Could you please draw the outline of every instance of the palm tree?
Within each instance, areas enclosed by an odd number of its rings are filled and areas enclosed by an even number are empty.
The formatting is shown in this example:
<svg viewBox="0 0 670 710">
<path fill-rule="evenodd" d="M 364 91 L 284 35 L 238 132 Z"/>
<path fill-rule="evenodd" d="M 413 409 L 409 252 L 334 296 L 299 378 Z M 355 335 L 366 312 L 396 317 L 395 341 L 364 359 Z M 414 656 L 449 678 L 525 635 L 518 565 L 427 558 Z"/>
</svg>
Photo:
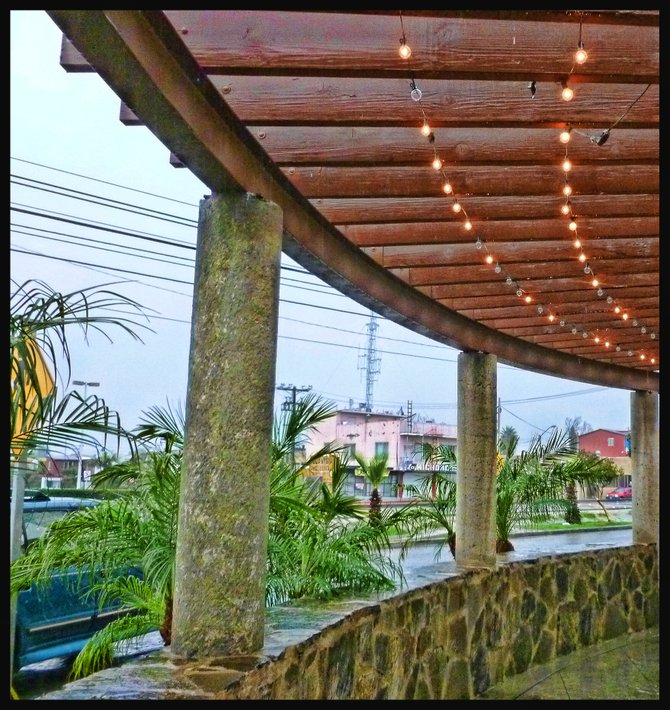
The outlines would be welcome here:
<svg viewBox="0 0 670 710">
<path fill-rule="evenodd" d="M 513 426 L 507 425 L 501 429 L 498 439 L 498 445 L 499 449 L 503 448 L 507 448 L 511 440 L 516 439 L 518 442 L 518 434 L 516 430 Z"/>
<path fill-rule="evenodd" d="M 122 428 L 117 414 L 94 394 L 85 399 L 77 392 L 71 392 L 59 397 L 58 382 L 63 381 L 68 387 L 71 375 L 71 354 L 67 339 L 71 327 L 79 328 L 87 339 L 91 332 L 99 332 L 112 341 L 106 330 L 112 326 L 139 340 L 135 327 L 147 327 L 128 318 L 117 316 L 117 307 L 133 308 L 139 315 L 141 308 L 136 302 L 106 288 L 107 284 L 62 294 L 40 280 L 29 280 L 20 285 L 12 279 L 14 289 L 10 301 L 10 448 L 13 461 L 39 448 L 68 450 L 86 444 L 97 449 L 100 445 L 97 434 L 106 440 L 111 435 L 119 441 L 124 438 L 132 446 L 132 436 Z"/>
<path fill-rule="evenodd" d="M 375 524 L 380 522 L 382 518 L 382 498 L 379 492 L 379 488 L 390 472 L 388 465 L 388 453 L 379 454 L 369 459 L 358 453 L 354 453 L 354 457 L 359 466 L 364 477 L 370 484 L 372 488 L 370 499 L 369 516 L 370 522 Z"/>
</svg>

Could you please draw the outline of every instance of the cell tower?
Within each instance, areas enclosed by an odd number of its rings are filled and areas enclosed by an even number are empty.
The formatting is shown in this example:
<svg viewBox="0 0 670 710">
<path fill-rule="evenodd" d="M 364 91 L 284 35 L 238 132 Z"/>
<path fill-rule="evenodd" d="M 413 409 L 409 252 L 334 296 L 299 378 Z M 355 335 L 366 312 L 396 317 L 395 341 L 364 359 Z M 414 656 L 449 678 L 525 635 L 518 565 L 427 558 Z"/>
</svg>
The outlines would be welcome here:
<svg viewBox="0 0 670 710">
<path fill-rule="evenodd" d="M 380 374 L 381 368 L 381 359 L 376 349 L 376 331 L 378 327 L 377 318 L 375 314 L 371 312 L 370 320 L 367 326 L 368 335 L 367 348 L 366 352 L 359 355 L 359 370 L 365 370 L 366 374 L 366 388 L 365 411 L 371 412 L 373 401 L 373 387 L 376 376 Z"/>
</svg>

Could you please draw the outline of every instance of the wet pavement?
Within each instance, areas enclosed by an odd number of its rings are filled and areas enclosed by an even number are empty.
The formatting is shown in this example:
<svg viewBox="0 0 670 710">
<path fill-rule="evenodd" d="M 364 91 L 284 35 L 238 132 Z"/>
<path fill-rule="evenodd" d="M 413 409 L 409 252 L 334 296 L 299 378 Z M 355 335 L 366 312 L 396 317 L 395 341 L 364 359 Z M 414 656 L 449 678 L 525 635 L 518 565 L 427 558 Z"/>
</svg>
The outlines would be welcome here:
<svg viewBox="0 0 670 710">
<path fill-rule="evenodd" d="M 489 689 L 480 699 L 659 699 L 659 630 L 655 627 L 583 649 L 545 665 L 536 667 Z M 498 554 L 501 563 L 590 549 L 632 545 L 632 529 L 627 527 L 593 529 L 580 532 L 559 532 L 513 535 L 514 551 Z M 77 683 L 88 681 L 89 686 L 94 676 L 75 683 L 65 683 L 70 663 L 62 658 L 23 668 L 15 678 L 15 687 L 21 699 L 68 699 L 81 698 L 76 689 Z M 412 588 L 458 573 L 455 562 L 446 546 L 437 560 L 435 542 L 427 542 L 414 547 L 403 564 L 406 580 L 405 588 Z M 122 659 L 117 673 L 126 665 L 144 657 L 160 654 L 162 646 L 159 635 L 155 633 L 144 637 L 141 645 L 132 656 Z"/>
</svg>

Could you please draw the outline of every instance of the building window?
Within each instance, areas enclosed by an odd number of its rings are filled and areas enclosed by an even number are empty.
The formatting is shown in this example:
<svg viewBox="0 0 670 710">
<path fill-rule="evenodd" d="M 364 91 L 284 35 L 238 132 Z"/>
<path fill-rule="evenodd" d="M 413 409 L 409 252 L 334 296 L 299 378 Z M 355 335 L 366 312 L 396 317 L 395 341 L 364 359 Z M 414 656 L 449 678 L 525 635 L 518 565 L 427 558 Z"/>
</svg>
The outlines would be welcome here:
<svg viewBox="0 0 670 710">
<path fill-rule="evenodd" d="M 375 442 L 375 455 L 376 457 L 385 455 L 388 456 L 389 450 L 389 442 Z"/>
<path fill-rule="evenodd" d="M 353 460 L 356 449 L 356 444 L 349 444 L 344 447 L 343 452 L 343 457 L 349 460 Z"/>
<path fill-rule="evenodd" d="M 614 437 L 608 437 L 607 444 L 609 447 L 613 447 L 614 445 Z"/>
</svg>

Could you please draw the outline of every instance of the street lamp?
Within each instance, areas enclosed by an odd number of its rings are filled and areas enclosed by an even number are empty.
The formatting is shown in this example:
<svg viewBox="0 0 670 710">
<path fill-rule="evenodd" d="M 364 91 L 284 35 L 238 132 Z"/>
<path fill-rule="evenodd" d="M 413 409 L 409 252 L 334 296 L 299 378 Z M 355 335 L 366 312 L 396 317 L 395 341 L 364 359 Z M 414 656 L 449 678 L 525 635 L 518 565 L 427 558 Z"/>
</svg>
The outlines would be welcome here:
<svg viewBox="0 0 670 710">
<path fill-rule="evenodd" d="M 76 488 L 80 490 L 83 486 L 83 461 L 81 453 L 81 446 L 79 446 L 77 450 L 79 459 L 78 464 Z M 72 384 L 76 386 L 84 386 L 84 400 L 86 400 L 88 387 L 99 387 L 100 383 L 91 381 L 73 380 Z"/>
</svg>

